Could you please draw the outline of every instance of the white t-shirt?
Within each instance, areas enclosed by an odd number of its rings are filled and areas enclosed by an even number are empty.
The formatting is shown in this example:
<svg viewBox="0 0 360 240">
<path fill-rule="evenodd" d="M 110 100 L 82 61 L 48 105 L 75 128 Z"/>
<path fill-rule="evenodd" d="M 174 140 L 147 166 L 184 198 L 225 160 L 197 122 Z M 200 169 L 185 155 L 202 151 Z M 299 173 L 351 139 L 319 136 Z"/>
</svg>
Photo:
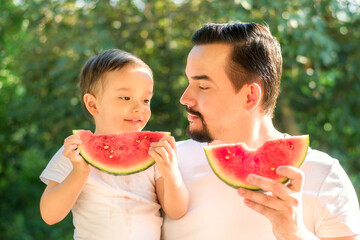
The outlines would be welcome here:
<svg viewBox="0 0 360 240">
<path fill-rule="evenodd" d="M 159 210 L 161 205 L 158 202 L 155 190 L 155 182 L 160 176 L 154 165 L 145 171 L 130 175 L 124 176 L 118 176 L 107 174 L 92 167 L 88 178 L 86 184 L 73 207 L 72 211 L 73 217 L 73 223 L 75 228 L 74 235 L 74 239 L 99 240 L 108 240 L 123 239 L 130 240 L 147 239 L 156 240 L 160 239 L 162 220 Z M 63 146 L 54 156 L 40 176 L 41 180 L 46 184 L 51 180 L 60 183 L 68 176 L 72 169 L 72 165 L 69 159 L 62 155 Z"/>
<path fill-rule="evenodd" d="M 174 220 L 165 215 L 162 231 L 162 239 L 171 240 L 217 240 L 221 239 L 232 240 L 250 240 L 257 239 L 266 240 L 275 239 L 272 232 L 272 227 L 268 219 L 244 205 L 243 200 L 238 194 L 236 190 L 223 182 L 214 174 L 207 161 L 203 147 L 207 144 L 189 140 L 178 143 L 177 148 L 179 167 L 186 185 L 189 191 L 189 210 L 183 218 Z M 358 200 L 351 182 L 337 160 L 330 157 L 324 153 L 309 148 L 306 159 L 301 168 L 305 173 L 303 200 L 304 221 L 307 228 L 320 237 L 336 237 L 360 234 L 360 216 Z"/>
</svg>

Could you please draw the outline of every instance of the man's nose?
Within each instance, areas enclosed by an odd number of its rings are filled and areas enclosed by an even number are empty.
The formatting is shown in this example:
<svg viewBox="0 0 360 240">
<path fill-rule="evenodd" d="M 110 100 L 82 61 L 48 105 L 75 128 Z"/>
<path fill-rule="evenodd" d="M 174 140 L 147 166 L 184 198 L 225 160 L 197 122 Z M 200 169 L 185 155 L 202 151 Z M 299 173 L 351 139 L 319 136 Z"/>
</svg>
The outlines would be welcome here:
<svg viewBox="0 0 360 240">
<path fill-rule="evenodd" d="M 191 106 L 193 105 L 193 101 L 192 98 L 193 100 L 191 93 L 189 85 L 185 90 L 180 99 L 180 103 L 184 105 Z"/>
</svg>

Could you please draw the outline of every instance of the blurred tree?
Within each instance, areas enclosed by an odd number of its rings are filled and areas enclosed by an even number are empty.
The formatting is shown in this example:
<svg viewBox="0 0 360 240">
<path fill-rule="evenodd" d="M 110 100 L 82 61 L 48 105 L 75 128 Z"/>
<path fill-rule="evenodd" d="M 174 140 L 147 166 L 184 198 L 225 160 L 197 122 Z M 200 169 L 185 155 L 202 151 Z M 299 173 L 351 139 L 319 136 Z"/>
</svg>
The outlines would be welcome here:
<svg viewBox="0 0 360 240">
<path fill-rule="evenodd" d="M 1 0 L 0 5 L 0 78 L 0 193 L 1 199 L 0 212 L 0 239 L 70 239 L 73 231 L 71 217 L 51 228 L 41 221 L 38 207 L 41 194 L 45 186 L 37 179 L 49 160 L 72 130 L 79 128 L 93 129 L 93 123 L 82 114 L 78 88 L 78 75 L 82 66 L 89 57 L 109 48 L 120 48 L 134 53 L 147 62 L 154 71 L 155 93 L 151 104 L 153 115 L 147 127 L 148 130 L 168 130 L 179 140 L 184 139 L 187 122 L 179 99 L 187 84 L 184 70 L 187 55 L 191 47 L 191 34 L 206 22 L 251 21 L 268 24 L 271 30 L 281 43 L 284 61 L 282 92 L 275 114 L 275 121 L 278 128 L 291 134 L 310 133 L 312 147 L 323 150 L 338 158 L 349 174 L 359 194 L 360 191 L 359 163 L 360 151 L 358 144 L 360 138 L 360 131 L 358 127 L 360 82 L 358 76 L 360 49 L 358 42 L 360 31 L 359 3 L 349 0 L 298 1 L 236 0 L 213 1 L 197 0 L 114 0 L 107 1 L 85 0 L 55 0 L 49 1 Z"/>
</svg>

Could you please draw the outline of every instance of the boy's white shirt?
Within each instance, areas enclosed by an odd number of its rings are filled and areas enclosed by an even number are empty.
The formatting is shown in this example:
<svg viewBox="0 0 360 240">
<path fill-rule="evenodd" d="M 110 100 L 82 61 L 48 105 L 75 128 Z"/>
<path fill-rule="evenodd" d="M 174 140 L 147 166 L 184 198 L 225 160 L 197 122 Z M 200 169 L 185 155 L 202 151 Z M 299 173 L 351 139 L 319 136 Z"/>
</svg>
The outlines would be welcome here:
<svg viewBox="0 0 360 240">
<path fill-rule="evenodd" d="M 75 226 L 74 239 L 100 240 L 125 239 L 131 240 L 144 239 L 160 239 L 161 226 L 163 221 L 159 211 L 160 205 L 157 199 L 155 188 L 155 181 L 161 176 L 155 165 L 148 169 L 138 173 L 125 176 L 116 176 L 105 173 L 92 167 L 85 186 L 72 209 L 74 228 Z M 69 159 L 62 155 L 63 147 L 58 150 L 42 173 L 40 179 L 47 184 L 51 180 L 60 183 L 68 176 L 72 169 L 72 165 Z"/>
</svg>

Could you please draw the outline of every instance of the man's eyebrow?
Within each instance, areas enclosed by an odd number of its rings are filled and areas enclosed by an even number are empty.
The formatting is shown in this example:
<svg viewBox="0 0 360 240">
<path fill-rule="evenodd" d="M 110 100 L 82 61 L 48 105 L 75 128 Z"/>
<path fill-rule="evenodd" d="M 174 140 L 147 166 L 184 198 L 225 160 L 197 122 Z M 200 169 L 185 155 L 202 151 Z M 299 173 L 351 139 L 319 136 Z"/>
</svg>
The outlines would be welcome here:
<svg viewBox="0 0 360 240">
<path fill-rule="evenodd" d="M 195 76 L 191 76 L 191 79 L 196 80 L 212 80 L 206 75 L 199 75 Z"/>
</svg>

